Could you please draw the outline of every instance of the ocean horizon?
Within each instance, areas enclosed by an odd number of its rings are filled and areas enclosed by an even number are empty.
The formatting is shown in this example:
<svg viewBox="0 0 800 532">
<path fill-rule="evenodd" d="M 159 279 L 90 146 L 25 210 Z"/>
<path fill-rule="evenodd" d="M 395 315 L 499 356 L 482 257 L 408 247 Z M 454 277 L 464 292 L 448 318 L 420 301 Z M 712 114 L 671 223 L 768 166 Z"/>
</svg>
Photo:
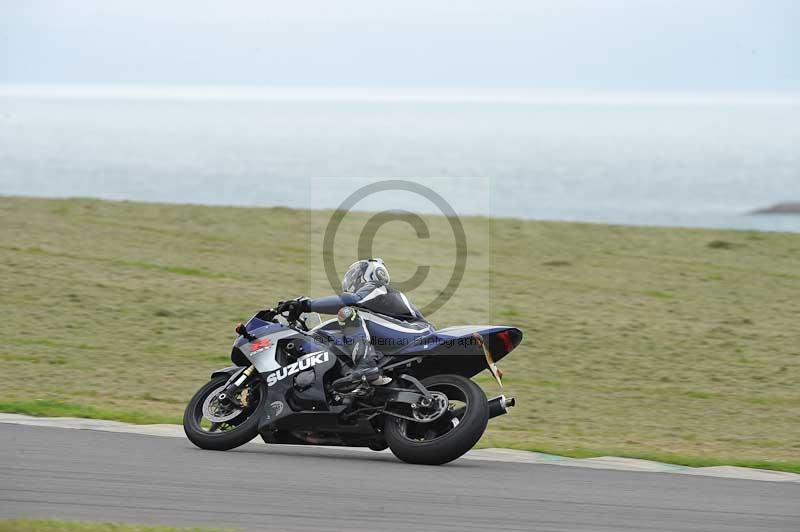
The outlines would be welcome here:
<svg viewBox="0 0 800 532">
<path fill-rule="evenodd" d="M 800 95 L 796 93 L 676 93 L 500 90 L 211 87 L 7 86 L 0 86 L 0 195 L 94 198 L 156 202 L 329 209 L 337 207 L 351 192 L 378 180 L 409 180 L 426 185 L 447 200 L 457 214 L 634 225 L 701 227 L 800 232 L 800 215 L 750 215 L 752 211 L 782 202 L 800 201 Z M 381 192 L 353 207 L 365 211 L 396 209 L 422 213 L 440 213 L 435 203 L 413 194 Z"/>
</svg>

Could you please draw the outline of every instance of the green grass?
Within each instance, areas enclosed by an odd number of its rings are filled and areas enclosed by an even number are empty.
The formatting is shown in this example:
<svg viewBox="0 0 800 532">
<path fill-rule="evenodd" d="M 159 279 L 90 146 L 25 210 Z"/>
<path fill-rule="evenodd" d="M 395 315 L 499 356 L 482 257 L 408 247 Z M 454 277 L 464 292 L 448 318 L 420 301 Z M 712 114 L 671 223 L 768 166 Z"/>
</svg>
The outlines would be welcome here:
<svg viewBox="0 0 800 532">
<path fill-rule="evenodd" d="M 156 412 L 146 412 L 134 410 L 98 408 L 93 406 L 71 403 L 55 400 L 40 399 L 31 401 L 0 401 L 0 411 L 42 417 L 73 417 L 110 420 L 136 424 L 182 424 L 181 415 L 161 415 Z"/>
<path fill-rule="evenodd" d="M 430 318 L 438 326 L 493 322 L 518 326 L 526 333 L 522 345 L 500 365 L 506 374 L 505 393 L 516 397 L 520 405 L 509 415 L 492 421 L 481 446 L 504 446 L 576 456 L 609 454 L 659 459 L 693 465 L 740 464 L 797 471 L 800 457 L 800 234 L 557 223 L 472 217 L 462 220 L 468 237 L 468 268 L 452 299 Z M 301 294 L 317 296 L 329 293 L 320 254 L 323 231 L 332 212 L 149 204 L 87 200 L 0 199 L 0 371 L 7 377 L 0 391 L 0 409 L 32 414 L 98 417 L 136 422 L 177 422 L 187 400 L 216 367 L 227 365 L 235 324 L 280 299 Z M 430 278 L 410 295 L 420 307 L 432 300 L 449 279 L 455 254 L 450 227 L 444 218 L 425 216 L 431 238 L 419 239 L 407 224 L 392 221 L 378 230 L 373 253 L 386 259 L 397 282 L 409 278 L 419 264 L 431 265 Z M 352 213 L 342 223 L 333 258 L 340 271 L 355 258 L 359 232 L 371 215 Z M 487 373 L 477 378 L 490 395 L 498 392 Z"/>
<path fill-rule="evenodd" d="M 178 528 L 158 525 L 154 526 L 146 525 L 115 523 L 101 523 L 81 522 L 47 519 L 48 520 L 19 519 L 17 520 L 0 520 L 0 532 L 209 532 L 222 529 L 196 528 Z"/>
</svg>

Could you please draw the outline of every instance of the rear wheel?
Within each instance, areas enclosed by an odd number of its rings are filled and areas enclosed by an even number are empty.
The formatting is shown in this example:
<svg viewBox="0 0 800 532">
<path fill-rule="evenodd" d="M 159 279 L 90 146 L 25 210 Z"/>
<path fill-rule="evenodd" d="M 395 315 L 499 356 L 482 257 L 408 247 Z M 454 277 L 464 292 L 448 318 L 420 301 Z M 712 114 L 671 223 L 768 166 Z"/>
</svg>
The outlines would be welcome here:
<svg viewBox="0 0 800 532">
<path fill-rule="evenodd" d="M 266 393 L 263 394 L 261 382 L 257 381 L 244 388 L 237 395 L 237 399 L 244 407 L 239 407 L 229 403 L 219 402 L 218 395 L 223 391 L 228 379 L 227 375 L 211 379 L 194 395 L 185 409 L 183 422 L 184 430 L 190 441 L 202 449 L 215 450 L 229 450 L 247 443 L 257 436 L 260 413 L 266 400 Z"/>
<path fill-rule="evenodd" d="M 485 430 L 489 417 L 488 403 L 485 394 L 480 387 L 469 379 L 458 375 L 437 375 L 422 380 L 423 385 L 437 397 L 446 396 L 447 405 L 444 414 L 431 413 L 433 421 L 425 422 L 412 421 L 389 416 L 386 417 L 384 429 L 386 440 L 393 453 L 403 461 L 416 464 L 439 465 L 455 460 L 471 449 L 480 438 Z M 426 419 L 426 411 L 411 412 L 416 419 Z"/>
</svg>

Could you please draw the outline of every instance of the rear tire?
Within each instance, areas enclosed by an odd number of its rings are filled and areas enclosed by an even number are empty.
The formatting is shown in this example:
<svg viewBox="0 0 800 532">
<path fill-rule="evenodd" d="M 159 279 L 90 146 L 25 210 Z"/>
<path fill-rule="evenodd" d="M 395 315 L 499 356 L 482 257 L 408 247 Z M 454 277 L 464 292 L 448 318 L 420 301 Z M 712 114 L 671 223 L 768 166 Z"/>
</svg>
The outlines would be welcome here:
<svg viewBox="0 0 800 532">
<path fill-rule="evenodd" d="M 439 421 L 426 424 L 412 422 L 386 415 L 384 432 L 389 448 L 400 459 L 408 463 L 432 465 L 441 465 L 457 459 L 471 449 L 481 437 L 486 428 L 489 417 L 489 410 L 487 398 L 481 388 L 471 380 L 458 375 L 436 375 L 422 380 L 423 385 L 430 390 L 445 393 L 449 399 L 465 403 L 464 410 L 456 417 L 459 421 L 453 422 L 454 417 L 446 415 Z M 433 436 L 431 439 L 412 437 L 409 433 L 432 429 L 435 423 L 444 433 Z"/>
<path fill-rule="evenodd" d="M 185 433 L 189 440 L 198 447 L 208 450 L 229 450 L 240 446 L 250 441 L 258 435 L 258 427 L 260 415 L 266 402 L 266 393 L 261 383 L 256 384 L 259 390 L 257 402 L 230 422 L 234 426 L 228 430 L 215 432 L 204 429 L 201 425 L 203 417 L 203 403 L 209 395 L 227 382 L 229 376 L 221 376 L 212 379 L 197 391 L 185 409 L 183 423 Z"/>
</svg>

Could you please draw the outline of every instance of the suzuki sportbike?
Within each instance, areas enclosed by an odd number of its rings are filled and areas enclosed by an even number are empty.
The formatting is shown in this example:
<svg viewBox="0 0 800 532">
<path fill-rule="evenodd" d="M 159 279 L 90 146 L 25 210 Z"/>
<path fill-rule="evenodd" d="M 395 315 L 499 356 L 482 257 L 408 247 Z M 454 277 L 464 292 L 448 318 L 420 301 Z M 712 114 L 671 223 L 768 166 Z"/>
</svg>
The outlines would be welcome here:
<svg viewBox="0 0 800 532">
<path fill-rule="evenodd" d="M 229 451 L 259 436 L 268 444 L 290 444 L 365 447 L 379 451 L 388 448 L 401 460 L 411 463 L 438 465 L 453 461 L 471 449 L 483 434 L 490 418 L 506 414 L 515 401 L 502 395 L 489 399 L 471 378 L 487 368 L 499 384 L 502 374 L 495 364 L 522 342 L 522 331 L 508 326 L 458 326 L 437 330 L 427 323 L 413 323 L 359 309 L 359 315 L 367 322 L 374 347 L 383 354 L 378 365 L 391 382 L 377 387 L 364 382 L 345 392 L 334 390 L 333 382 L 353 371 L 353 364 L 336 318 L 319 324 L 319 315 L 303 314 L 296 317 L 278 314 L 273 308 L 258 312 L 245 324 L 239 324 L 231 355 L 233 365 L 213 372 L 209 381 L 194 394 L 185 411 L 183 423 L 186 435 L 198 448 Z"/>
</svg>

